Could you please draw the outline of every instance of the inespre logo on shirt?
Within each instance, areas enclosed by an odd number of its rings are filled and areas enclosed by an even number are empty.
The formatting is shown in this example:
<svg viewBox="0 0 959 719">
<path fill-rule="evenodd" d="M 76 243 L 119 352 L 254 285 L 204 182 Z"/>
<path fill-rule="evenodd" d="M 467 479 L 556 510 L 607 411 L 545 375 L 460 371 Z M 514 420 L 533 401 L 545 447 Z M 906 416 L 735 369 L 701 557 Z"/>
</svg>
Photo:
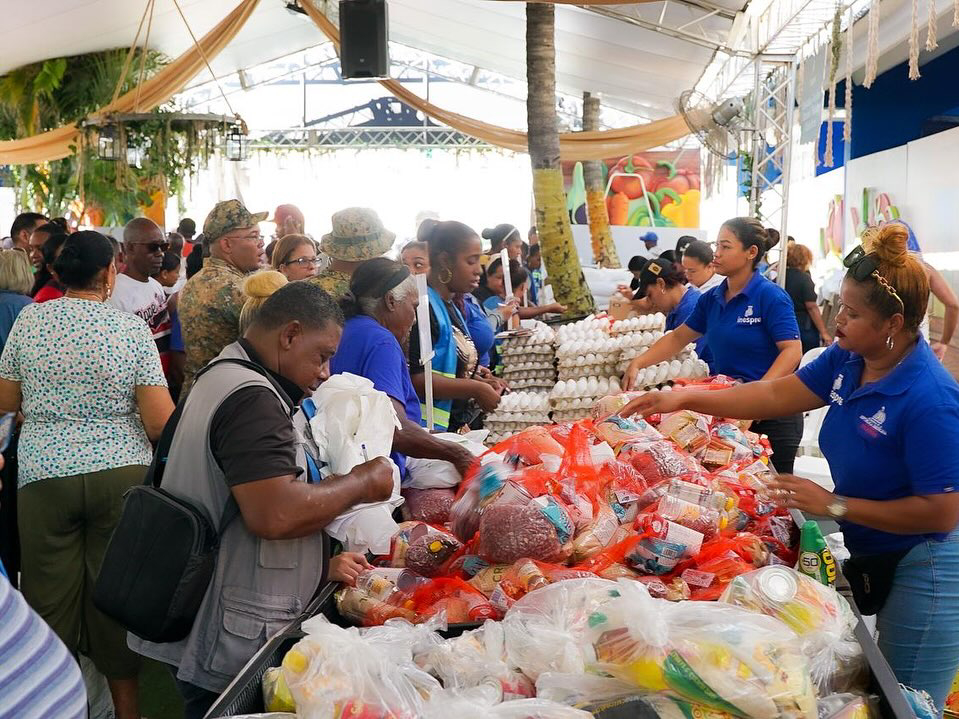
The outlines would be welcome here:
<svg viewBox="0 0 959 719">
<path fill-rule="evenodd" d="M 737 319 L 737 323 L 749 325 L 757 324 L 763 322 L 761 317 L 754 316 L 753 306 L 749 305 L 742 316 Z"/>
</svg>

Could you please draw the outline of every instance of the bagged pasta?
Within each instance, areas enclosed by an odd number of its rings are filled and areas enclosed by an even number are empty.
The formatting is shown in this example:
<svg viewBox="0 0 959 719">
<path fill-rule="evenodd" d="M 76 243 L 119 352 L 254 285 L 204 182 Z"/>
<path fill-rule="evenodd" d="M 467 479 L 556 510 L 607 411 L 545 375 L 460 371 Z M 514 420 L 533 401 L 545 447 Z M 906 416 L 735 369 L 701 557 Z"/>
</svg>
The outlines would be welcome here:
<svg viewBox="0 0 959 719">
<path fill-rule="evenodd" d="M 700 455 L 710 442 L 710 417 L 686 409 L 663 416 L 658 428 L 659 432 L 674 443 L 681 449 L 694 455 Z"/>
<path fill-rule="evenodd" d="M 798 636 L 779 620 L 724 604 L 697 602 L 670 603 L 652 598 L 641 584 L 622 579 L 617 584 L 619 596 L 608 601 L 586 622 L 595 660 L 588 662 L 588 670 L 604 673 L 635 685 L 645 693 L 659 693 L 736 716 L 754 719 L 815 719 L 817 715 L 815 694 Z"/>
<path fill-rule="evenodd" d="M 814 682 L 822 694 L 853 689 L 864 665 L 861 648 L 853 633 L 857 620 L 847 602 L 838 592 L 791 568 L 769 566 L 742 575 L 731 581 L 719 601 L 777 618 L 791 628 L 800 637 L 802 649 L 809 661 L 809 667 Z"/>
<path fill-rule="evenodd" d="M 577 563 L 597 554 L 611 544 L 619 526 L 619 518 L 611 506 L 605 502 L 601 502 L 598 507 L 595 518 L 586 526 L 582 530 L 577 532 L 572 544 L 572 560 Z"/>
<path fill-rule="evenodd" d="M 645 420 L 640 418 L 634 419 L 625 418 L 614 415 L 595 423 L 594 431 L 599 439 L 606 442 L 615 450 L 627 443 L 640 444 L 656 442 L 663 439 L 663 435 Z"/>
</svg>

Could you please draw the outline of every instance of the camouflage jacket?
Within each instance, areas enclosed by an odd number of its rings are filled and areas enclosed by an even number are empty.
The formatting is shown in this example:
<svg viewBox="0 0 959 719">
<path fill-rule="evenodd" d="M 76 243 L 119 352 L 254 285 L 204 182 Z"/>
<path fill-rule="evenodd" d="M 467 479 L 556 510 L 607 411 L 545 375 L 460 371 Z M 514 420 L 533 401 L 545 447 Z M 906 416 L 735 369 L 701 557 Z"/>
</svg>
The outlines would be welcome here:
<svg viewBox="0 0 959 719">
<path fill-rule="evenodd" d="M 246 276 L 231 264 L 216 258 L 205 258 L 202 270 L 189 280 L 180 292 L 178 310 L 186 356 L 184 390 L 191 385 L 194 375 L 221 352 L 223 348 L 239 339 L 239 315 L 244 302 L 242 286 Z"/>
<path fill-rule="evenodd" d="M 315 284 L 332 296 L 334 300 L 338 300 L 344 296 L 349 290 L 351 278 L 350 274 L 328 268 L 317 275 L 309 279 L 308 281 Z"/>
</svg>

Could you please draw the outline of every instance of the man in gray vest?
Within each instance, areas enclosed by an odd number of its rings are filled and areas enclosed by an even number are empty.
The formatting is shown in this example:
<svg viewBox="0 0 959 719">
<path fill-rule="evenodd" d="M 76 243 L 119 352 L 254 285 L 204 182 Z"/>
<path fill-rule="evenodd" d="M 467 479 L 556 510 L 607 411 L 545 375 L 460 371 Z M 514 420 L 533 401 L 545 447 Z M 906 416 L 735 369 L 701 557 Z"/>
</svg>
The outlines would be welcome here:
<svg viewBox="0 0 959 719">
<path fill-rule="evenodd" d="M 322 529 L 336 517 L 357 504 L 388 499 L 393 489 L 392 465 L 381 457 L 356 467 L 349 474 L 320 481 L 311 458 L 317 456 L 306 419 L 297 405 L 304 395 L 313 392 L 329 375 L 329 363 L 341 336 L 342 315 L 330 295 L 311 283 L 295 282 L 280 289 L 263 304 L 243 338 L 225 348 L 214 364 L 199 376 L 187 400 L 172 440 L 162 488 L 201 507 L 222 533 L 215 573 L 189 636 L 180 642 L 156 645 L 129 634 L 129 644 L 136 652 L 174 666 L 177 684 L 184 699 L 186 719 L 201 718 L 219 694 L 269 638 L 303 611 L 322 580 L 330 546 Z M 329 579 L 351 579 L 364 560 L 354 555 L 330 565 Z"/>
</svg>

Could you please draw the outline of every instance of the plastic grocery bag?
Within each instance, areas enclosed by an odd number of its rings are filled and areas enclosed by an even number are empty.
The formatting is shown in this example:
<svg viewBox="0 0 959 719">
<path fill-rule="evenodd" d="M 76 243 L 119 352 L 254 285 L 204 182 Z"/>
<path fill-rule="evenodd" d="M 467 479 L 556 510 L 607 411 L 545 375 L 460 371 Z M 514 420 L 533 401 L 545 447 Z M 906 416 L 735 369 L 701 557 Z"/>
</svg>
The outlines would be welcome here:
<svg viewBox="0 0 959 719">
<path fill-rule="evenodd" d="M 857 619 L 846 601 L 838 592 L 789 567 L 769 566 L 743 574 L 731 581 L 719 601 L 777 618 L 799 635 L 813 680 L 822 695 L 855 688 L 856 678 L 861 676 L 864 665 L 861 648 L 853 633 Z"/>
<path fill-rule="evenodd" d="M 536 693 L 537 697 L 572 706 L 611 701 L 637 695 L 637 689 L 634 685 L 618 679 L 587 674 L 572 674 L 557 672 L 545 672 L 538 677 L 536 684 Z"/>
<path fill-rule="evenodd" d="M 266 670 L 262 679 L 262 689 L 264 708 L 270 712 L 295 712 L 295 704 L 284 675 L 282 669 L 278 667 L 271 667 Z"/>
<path fill-rule="evenodd" d="M 598 578 L 594 579 L 571 579 L 555 583 L 532 592 L 515 603 L 506 614 L 503 621 L 506 651 L 509 662 L 535 681 L 543 672 L 584 673 L 592 651 L 586 636 L 590 618 L 618 595 L 618 585 L 614 582 Z"/>
<path fill-rule="evenodd" d="M 595 659 L 586 663 L 589 671 L 604 673 L 634 684 L 645 693 L 657 693 L 700 704 L 732 715 L 754 719 L 817 719 L 816 696 L 809 677 L 808 664 L 797 635 L 779 620 L 724 604 L 700 602 L 670 602 L 652 598 L 641 583 L 620 579 L 616 585 L 618 597 L 607 602 L 588 619 L 588 635 Z"/>
<path fill-rule="evenodd" d="M 489 698 L 474 692 L 463 693 L 457 692 L 445 692 L 433 697 L 426 705 L 423 719 L 449 719 L 453 716 L 457 719 L 593 719 L 593 715 L 588 712 L 539 698 L 533 698 L 510 701 L 497 704 L 490 703 Z"/>
<path fill-rule="evenodd" d="M 407 457 L 406 464 L 409 477 L 404 484 L 404 488 L 423 489 L 452 488 L 457 486 L 462 478 L 452 463 L 441 460 Z M 484 442 L 488 434 L 488 430 L 476 430 L 463 435 L 451 433 L 442 433 L 433 435 L 438 439 L 456 443 L 470 451 L 474 456 L 479 457 L 487 451 Z"/>
<path fill-rule="evenodd" d="M 320 616 L 304 622 L 302 627 L 307 635 L 288 652 L 282 663 L 283 672 L 295 702 L 299 719 L 325 719 L 342 716 L 355 716 L 373 719 L 412 719 L 422 716 L 423 705 L 430 695 L 442 690 L 436 679 L 416 667 L 412 660 L 413 628 L 382 627 L 362 635 L 356 628 L 342 628 L 331 624 Z"/>
<path fill-rule="evenodd" d="M 390 397 L 374 389 L 371 380 L 347 373 L 330 377 L 317 389 L 312 398 L 316 406 L 316 413 L 310 422 L 310 428 L 319 451 L 318 459 L 325 463 L 327 472 L 337 475 L 348 473 L 356 466 L 376 457 L 388 457 L 391 452 L 394 430 L 400 426 Z M 389 547 L 389 540 L 396 528 L 391 514 L 403 501 L 400 492 L 398 469 L 394 466 L 394 490 L 390 499 L 384 502 L 358 505 L 335 519 L 326 528 L 327 533 L 344 544 L 347 551 L 385 553 Z"/>
<path fill-rule="evenodd" d="M 319 459 L 329 466 L 333 474 L 344 474 L 373 457 L 388 457 L 392 449 L 394 430 L 401 427 L 391 400 L 385 393 L 375 390 L 371 380 L 348 373 L 343 373 L 326 380 L 314 393 L 312 398 L 316 406 L 316 413 L 309 423 L 319 451 Z"/>
</svg>

